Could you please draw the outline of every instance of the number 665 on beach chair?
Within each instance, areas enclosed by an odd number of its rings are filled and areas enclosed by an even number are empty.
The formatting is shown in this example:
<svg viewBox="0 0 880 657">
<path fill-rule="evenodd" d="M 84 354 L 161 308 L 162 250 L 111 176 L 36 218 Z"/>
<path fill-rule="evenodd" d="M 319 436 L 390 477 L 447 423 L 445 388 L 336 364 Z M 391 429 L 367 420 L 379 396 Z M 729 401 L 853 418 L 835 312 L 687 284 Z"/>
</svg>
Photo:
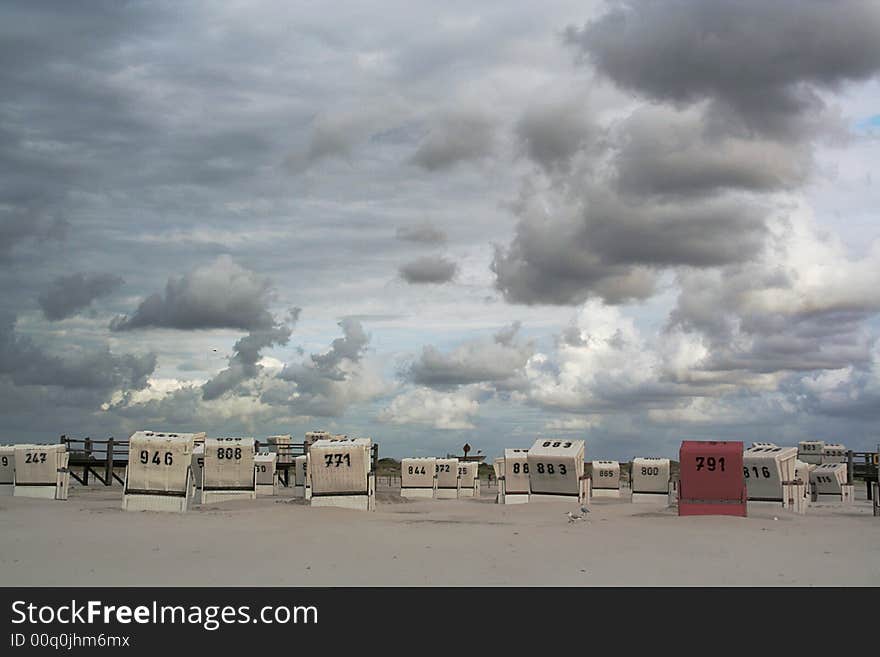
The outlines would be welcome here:
<svg viewBox="0 0 880 657">
<path fill-rule="evenodd" d="M 595 497 L 608 497 L 619 498 L 621 493 L 620 490 L 620 465 L 619 461 L 604 460 L 593 460 L 591 466 L 591 472 L 592 494 Z"/>
</svg>

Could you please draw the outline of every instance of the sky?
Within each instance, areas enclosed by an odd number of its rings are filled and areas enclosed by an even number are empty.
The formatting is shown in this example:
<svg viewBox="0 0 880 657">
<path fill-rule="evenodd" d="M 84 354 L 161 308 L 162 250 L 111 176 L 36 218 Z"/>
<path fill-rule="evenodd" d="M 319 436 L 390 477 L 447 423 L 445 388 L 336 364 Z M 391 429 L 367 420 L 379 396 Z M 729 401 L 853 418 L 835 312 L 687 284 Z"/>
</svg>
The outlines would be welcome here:
<svg viewBox="0 0 880 657">
<path fill-rule="evenodd" d="M 0 17 L 0 442 L 54 442 L 61 435 L 121 438 L 143 429 L 257 437 L 322 429 L 376 439 L 384 457 L 443 455 L 468 443 L 489 457 L 551 435 L 586 439 L 588 459 L 676 455 L 681 439 L 794 442 L 814 438 L 870 450 L 880 441 L 880 157 L 880 4 L 869 0 L 725 0 L 369 3 L 269 2 L 108 2 L 3 2 Z"/>
</svg>

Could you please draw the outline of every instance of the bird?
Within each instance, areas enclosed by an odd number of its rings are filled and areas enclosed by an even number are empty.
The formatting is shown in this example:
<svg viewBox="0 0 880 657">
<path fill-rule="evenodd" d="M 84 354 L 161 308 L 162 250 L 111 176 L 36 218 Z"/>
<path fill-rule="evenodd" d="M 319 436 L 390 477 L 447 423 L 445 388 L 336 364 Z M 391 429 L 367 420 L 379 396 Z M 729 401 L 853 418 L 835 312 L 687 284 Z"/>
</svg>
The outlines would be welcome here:
<svg viewBox="0 0 880 657">
<path fill-rule="evenodd" d="M 570 523 L 574 522 L 578 520 L 584 520 L 586 516 L 590 511 L 586 506 L 580 506 L 580 514 L 575 514 L 571 512 L 567 512 L 567 516 Z"/>
</svg>

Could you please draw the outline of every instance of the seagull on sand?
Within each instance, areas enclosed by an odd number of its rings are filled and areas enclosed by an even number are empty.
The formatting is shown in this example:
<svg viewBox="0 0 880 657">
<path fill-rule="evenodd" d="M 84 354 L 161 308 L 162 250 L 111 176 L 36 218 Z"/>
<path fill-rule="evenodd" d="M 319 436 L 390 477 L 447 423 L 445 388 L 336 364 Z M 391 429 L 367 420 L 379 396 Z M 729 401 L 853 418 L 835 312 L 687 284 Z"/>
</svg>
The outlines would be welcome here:
<svg viewBox="0 0 880 657">
<path fill-rule="evenodd" d="M 586 506 L 580 506 L 580 514 L 575 514 L 571 512 L 567 512 L 567 516 L 570 523 L 574 522 L 578 520 L 584 520 L 586 516 L 590 511 Z"/>
</svg>

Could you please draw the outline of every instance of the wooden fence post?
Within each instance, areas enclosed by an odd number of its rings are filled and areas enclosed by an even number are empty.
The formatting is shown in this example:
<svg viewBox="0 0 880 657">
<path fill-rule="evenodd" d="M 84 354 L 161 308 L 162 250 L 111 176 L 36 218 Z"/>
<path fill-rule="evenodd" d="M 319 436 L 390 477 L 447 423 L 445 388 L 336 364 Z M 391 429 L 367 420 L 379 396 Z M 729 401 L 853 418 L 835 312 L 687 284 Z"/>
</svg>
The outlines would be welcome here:
<svg viewBox="0 0 880 657">
<path fill-rule="evenodd" d="M 89 470 L 90 468 L 89 463 L 91 459 L 92 453 L 92 442 L 90 437 L 87 437 L 84 442 L 85 448 L 84 446 L 85 451 L 86 463 L 84 467 L 83 480 L 83 485 L 88 487 L 89 483 Z"/>
<path fill-rule="evenodd" d="M 114 449 L 114 438 L 111 436 L 108 441 L 106 447 L 105 476 L 105 486 L 112 486 L 113 481 Z"/>
</svg>

